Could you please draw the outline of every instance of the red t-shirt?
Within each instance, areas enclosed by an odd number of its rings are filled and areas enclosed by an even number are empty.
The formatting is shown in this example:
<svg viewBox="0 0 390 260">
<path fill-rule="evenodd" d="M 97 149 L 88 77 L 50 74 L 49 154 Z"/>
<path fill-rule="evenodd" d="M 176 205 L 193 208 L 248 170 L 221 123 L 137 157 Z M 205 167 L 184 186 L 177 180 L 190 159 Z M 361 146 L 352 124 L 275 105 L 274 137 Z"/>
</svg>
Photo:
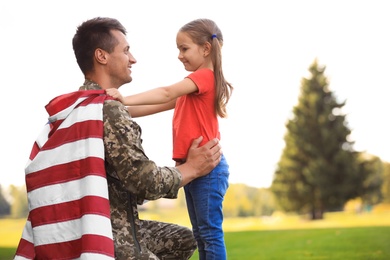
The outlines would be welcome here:
<svg viewBox="0 0 390 260">
<path fill-rule="evenodd" d="M 198 88 L 198 92 L 179 97 L 176 102 L 173 118 L 173 160 L 186 159 L 188 150 L 193 140 L 200 136 L 204 136 L 201 145 L 214 138 L 220 138 L 219 126 L 217 117 L 214 106 L 215 89 L 214 82 L 214 74 L 212 70 L 208 69 L 199 69 L 186 77 L 190 79 L 195 83 Z"/>
</svg>

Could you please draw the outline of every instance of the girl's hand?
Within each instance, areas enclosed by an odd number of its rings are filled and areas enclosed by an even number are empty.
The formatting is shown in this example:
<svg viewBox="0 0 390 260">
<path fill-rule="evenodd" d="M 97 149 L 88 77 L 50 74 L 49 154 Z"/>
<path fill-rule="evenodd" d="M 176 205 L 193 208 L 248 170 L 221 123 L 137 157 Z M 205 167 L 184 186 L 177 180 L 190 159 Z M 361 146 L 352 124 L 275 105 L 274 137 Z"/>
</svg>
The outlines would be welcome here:
<svg viewBox="0 0 390 260">
<path fill-rule="evenodd" d="M 116 99 L 122 103 L 124 103 L 124 98 L 121 94 L 118 89 L 114 88 L 108 88 L 110 89 L 106 89 L 106 94 Z"/>
</svg>

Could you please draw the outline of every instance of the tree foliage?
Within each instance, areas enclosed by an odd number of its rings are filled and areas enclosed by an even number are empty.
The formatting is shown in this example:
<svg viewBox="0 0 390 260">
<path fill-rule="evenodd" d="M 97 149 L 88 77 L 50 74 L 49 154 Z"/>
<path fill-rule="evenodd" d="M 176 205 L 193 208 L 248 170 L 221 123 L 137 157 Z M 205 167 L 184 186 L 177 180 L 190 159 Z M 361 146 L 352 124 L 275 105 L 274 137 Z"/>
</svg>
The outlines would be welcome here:
<svg viewBox="0 0 390 260">
<path fill-rule="evenodd" d="M 250 187 L 246 185 L 242 184 L 230 184 L 229 188 L 225 196 L 223 206 L 224 216 L 229 217 L 236 217 L 259 216 L 267 216 L 272 215 L 275 209 L 275 202 L 274 197 L 272 193 L 269 189 L 263 188 L 258 188 Z"/>
<path fill-rule="evenodd" d="M 21 186 L 17 186 L 11 185 L 10 187 L 11 191 L 11 195 L 13 198 L 13 203 L 11 209 L 11 216 L 14 218 L 23 218 L 27 217 L 28 213 L 28 205 L 26 191 L 26 187 L 25 185 Z"/>
<path fill-rule="evenodd" d="M 257 188 L 248 186 L 244 184 L 233 184 L 231 183 L 224 198 L 223 205 L 223 213 L 225 217 L 238 217 L 261 216 L 270 216 L 276 209 L 276 204 L 273 193 L 271 192 L 269 188 Z M 139 209 L 155 211 L 161 208 L 166 208 L 167 206 L 166 200 L 158 200 L 154 201 L 149 201 Z M 179 192 L 178 199 L 174 200 L 168 200 L 171 208 L 185 208 L 186 205 L 184 192 L 182 188 Z"/>
<path fill-rule="evenodd" d="M 8 202 L 4 196 L 3 189 L 1 185 L 0 186 L 0 217 L 6 216 L 10 214 L 11 206 L 9 202 Z"/>
<path fill-rule="evenodd" d="M 341 209 L 346 201 L 359 195 L 363 179 L 357 161 L 359 153 L 353 151 L 353 143 L 348 139 L 351 132 L 346 121 L 346 116 L 341 112 L 345 102 L 338 102 L 334 94 L 328 87 L 328 80 L 324 73 L 326 66 L 320 67 L 315 59 L 309 70 L 310 74 L 308 78 L 303 78 L 301 84 L 301 91 L 297 104 L 293 109 L 292 118 L 286 123 L 285 146 L 275 172 L 273 182 L 271 187 L 281 207 L 285 210 L 300 213 L 310 213 L 313 219 L 322 218 L 325 211 L 332 211 Z"/>
<path fill-rule="evenodd" d="M 381 187 L 381 191 L 383 198 L 383 202 L 388 203 L 390 203 L 390 163 L 388 162 L 384 162 L 383 165 L 383 183 Z"/>
<path fill-rule="evenodd" d="M 383 199 L 383 195 L 381 189 L 383 182 L 384 164 L 379 157 L 371 155 L 364 153 L 360 153 L 358 160 L 358 165 L 359 175 L 361 179 L 361 184 L 359 194 L 362 200 L 363 205 L 372 205 L 380 203 Z"/>
</svg>

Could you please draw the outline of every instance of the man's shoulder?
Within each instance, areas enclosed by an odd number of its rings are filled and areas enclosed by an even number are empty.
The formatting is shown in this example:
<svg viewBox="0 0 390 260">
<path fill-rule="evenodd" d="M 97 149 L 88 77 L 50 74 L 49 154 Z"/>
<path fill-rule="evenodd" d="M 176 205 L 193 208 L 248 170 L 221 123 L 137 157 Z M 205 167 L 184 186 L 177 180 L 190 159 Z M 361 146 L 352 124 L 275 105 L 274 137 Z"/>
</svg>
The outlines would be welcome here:
<svg viewBox="0 0 390 260">
<path fill-rule="evenodd" d="M 125 108 L 123 104 L 119 101 L 114 99 L 106 99 L 104 103 L 104 107 L 116 109 Z"/>
<path fill-rule="evenodd" d="M 126 107 L 120 102 L 116 100 L 110 99 L 106 100 L 103 105 L 103 115 L 106 121 L 107 120 L 112 121 L 116 121 L 116 122 L 120 121 L 124 122 L 133 121 Z"/>
</svg>

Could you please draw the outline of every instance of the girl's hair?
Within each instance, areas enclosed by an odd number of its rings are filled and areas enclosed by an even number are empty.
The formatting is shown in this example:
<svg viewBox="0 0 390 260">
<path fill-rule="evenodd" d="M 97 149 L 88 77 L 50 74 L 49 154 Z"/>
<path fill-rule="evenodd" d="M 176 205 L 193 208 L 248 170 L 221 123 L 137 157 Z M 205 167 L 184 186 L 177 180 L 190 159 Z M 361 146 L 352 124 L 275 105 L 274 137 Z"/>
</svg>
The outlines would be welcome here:
<svg viewBox="0 0 390 260">
<path fill-rule="evenodd" d="M 102 49 L 110 53 L 114 50 L 115 47 L 118 43 L 117 39 L 112 35 L 111 30 L 118 30 L 126 35 L 126 30 L 124 26 L 117 20 L 112 18 L 101 17 L 97 17 L 86 21 L 77 27 L 77 30 L 72 41 L 73 47 L 77 62 L 80 68 L 84 75 L 89 72 L 93 71 L 93 58 L 95 50 L 98 48 Z"/>
<path fill-rule="evenodd" d="M 179 32 L 183 32 L 187 33 L 194 43 L 202 47 L 208 41 L 211 45 L 211 50 L 210 54 L 214 69 L 215 87 L 215 100 L 214 104 L 216 113 L 222 118 L 227 117 L 227 112 L 226 107 L 229 100 L 233 91 L 233 87 L 230 83 L 226 81 L 223 74 L 222 65 L 222 55 L 221 50 L 223 43 L 223 36 L 221 31 L 218 27 L 215 22 L 209 19 L 196 19 L 186 24 L 180 28 Z"/>
</svg>

